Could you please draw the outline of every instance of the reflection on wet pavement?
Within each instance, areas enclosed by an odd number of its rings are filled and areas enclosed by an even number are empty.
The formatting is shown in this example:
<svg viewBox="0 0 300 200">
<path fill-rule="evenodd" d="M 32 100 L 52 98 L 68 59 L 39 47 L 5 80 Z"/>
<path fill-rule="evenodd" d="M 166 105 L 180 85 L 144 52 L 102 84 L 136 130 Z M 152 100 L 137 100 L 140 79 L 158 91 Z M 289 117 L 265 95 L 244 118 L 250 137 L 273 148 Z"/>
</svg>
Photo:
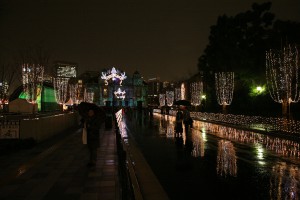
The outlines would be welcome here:
<svg viewBox="0 0 300 200">
<path fill-rule="evenodd" d="M 180 188 L 194 195 L 205 194 L 223 188 L 218 195 L 235 199 L 299 199 L 300 177 L 299 169 L 300 159 L 300 146 L 298 142 L 269 136 L 253 132 L 194 120 L 194 127 L 188 131 L 184 130 L 182 134 L 175 132 L 175 117 L 167 115 L 155 114 L 152 121 L 142 120 L 139 124 L 141 127 L 135 137 L 138 137 L 142 147 L 153 145 L 152 150 L 144 150 L 146 159 L 149 158 L 149 164 L 153 166 L 153 170 L 157 173 L 158 178 L 165 177 L 161 179 L 162 183 L 170 193 L 174 193 L 175 188 Z M 177 175 L 181 181 L 191 183 L 189 187 L 178 186 L 176 180 Z M 158 154 L 154 150 L 159 147 L 166 149 L 166 152 Z M 175 199 L 180 199 L 179 194 L 170 194 Z M 183 167 L 182 163 L 185 163 L 184 171 L 178 170 L 178 166 Z M 248 197 L 242 198 L 239 193 L 243 193 Z M 175 163 L 174 172 L 171 167 L 171 163 Z M 170 146 L 169 142 L 174 142 L 174 147 Z M 172 158 L 171 152 L 174 152 L 176 156 Z M 166 177 L 174 176 L 168 181 Z M 166 143 L 164 148 L 161 143 Z M 210 168 L 215 168 L 213 173 Z M 167 165 L 169 169 L 164 169 Z M 140 118 L 137 116 L 136 121 Z"/>
</svg>

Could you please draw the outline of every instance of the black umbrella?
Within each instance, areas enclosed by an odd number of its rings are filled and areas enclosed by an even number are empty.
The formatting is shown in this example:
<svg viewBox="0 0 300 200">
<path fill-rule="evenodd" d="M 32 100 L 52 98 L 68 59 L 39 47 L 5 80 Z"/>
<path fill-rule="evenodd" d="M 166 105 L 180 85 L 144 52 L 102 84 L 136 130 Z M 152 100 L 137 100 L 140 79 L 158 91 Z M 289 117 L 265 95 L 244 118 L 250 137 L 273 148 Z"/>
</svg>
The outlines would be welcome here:
<svg viewBox="0 0 300 200">
<path fill-rule="evenodd" d="M 105 111 L 100 107 L 93 103 L 83 102 L 81 102 L 78 106 L 78 111 L 79 113 L 82 117 L 86 117 L 89 110 L 94 110 L 95 114 L 99 116 L 100 118 L 104 118 L 102 117 L 105 116 Z"/>
<path fill-rule="evenodd" d="M 177 100 L 179 101 L 175 101 L 174 105 L 178 105 L 187 106 L 191 106 L 191 102 L 187 100 Z"/>
</svg>

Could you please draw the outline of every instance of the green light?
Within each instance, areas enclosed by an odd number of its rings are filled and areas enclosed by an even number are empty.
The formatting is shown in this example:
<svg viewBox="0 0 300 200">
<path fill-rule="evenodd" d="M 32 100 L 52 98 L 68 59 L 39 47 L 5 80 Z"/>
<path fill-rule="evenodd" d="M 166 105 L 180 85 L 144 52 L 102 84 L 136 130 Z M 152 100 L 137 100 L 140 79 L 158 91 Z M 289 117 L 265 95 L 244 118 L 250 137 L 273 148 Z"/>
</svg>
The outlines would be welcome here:
<svg viewBox="0 0 300 200">
<path fill-rule="evenodd" d="M 251 90 L 250 96 L 256 96 L 264 93 L 265 91 L 265 86 L 253 86 L 252 85 Z"/>
</svg>

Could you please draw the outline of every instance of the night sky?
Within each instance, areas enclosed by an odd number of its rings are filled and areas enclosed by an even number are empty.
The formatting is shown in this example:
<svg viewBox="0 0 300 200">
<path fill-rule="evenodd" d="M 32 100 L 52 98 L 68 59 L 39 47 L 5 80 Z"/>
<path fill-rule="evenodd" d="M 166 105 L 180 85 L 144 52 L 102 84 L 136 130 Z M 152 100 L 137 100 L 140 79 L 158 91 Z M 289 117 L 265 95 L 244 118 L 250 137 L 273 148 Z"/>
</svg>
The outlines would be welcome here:
<svg viewBox="0 0 300 200">
<path fill-rule="evenodd" d="M 100 0 L 0 0 L 0 7 L 0 49 L 2 59 L 15 53 L 20 47 L 38 43 L 51 52 L 51 60 L 61 60 L 78 63 L 80 74 L 86 70 L 100 70 L 114 66 L 130 74 L 137 70 L 145 79 L 159 77 L 163 80 L 174 80 L 188 77 L 196 72 L 198 60 L 207 44 L 211 25 L 215 24 L 218 16 L 223 14 L 232 15 L 249 10 L 253 2 L 261 3 L 266 1 L 236 0 L 175 0 L 171 1 L 163 0 L 108 0 L 104 1 Z M 270 11 L 279 19 L 286 20 L 300 21 L 300 0 L 275 0 Z"/>
</svg>

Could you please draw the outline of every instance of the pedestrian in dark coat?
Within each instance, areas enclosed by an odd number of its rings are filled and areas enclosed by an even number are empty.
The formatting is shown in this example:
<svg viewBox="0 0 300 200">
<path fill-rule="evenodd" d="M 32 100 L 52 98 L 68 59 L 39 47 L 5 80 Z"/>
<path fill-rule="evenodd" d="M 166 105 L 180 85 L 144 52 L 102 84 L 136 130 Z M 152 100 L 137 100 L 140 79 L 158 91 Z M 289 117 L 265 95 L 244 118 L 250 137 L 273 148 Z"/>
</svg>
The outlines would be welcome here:
<svg viewBox="0 0 300 200">
<path fill-rule="evenodd" d="M 100 124 L 101 126 L 100 120 L 97 116 L 94 110 L 90 109 L 88 112 L 88 116 L 86 120 L 87 136 L 87 145 L 89 149 L 90 155 L 90 159 L 88 165 L 89 166 L 93 166 L 96 164 L 97 156 L 97 148 L 99 147 L 100 139 L 99 131 L 100 129 Z"/>
</svg>

